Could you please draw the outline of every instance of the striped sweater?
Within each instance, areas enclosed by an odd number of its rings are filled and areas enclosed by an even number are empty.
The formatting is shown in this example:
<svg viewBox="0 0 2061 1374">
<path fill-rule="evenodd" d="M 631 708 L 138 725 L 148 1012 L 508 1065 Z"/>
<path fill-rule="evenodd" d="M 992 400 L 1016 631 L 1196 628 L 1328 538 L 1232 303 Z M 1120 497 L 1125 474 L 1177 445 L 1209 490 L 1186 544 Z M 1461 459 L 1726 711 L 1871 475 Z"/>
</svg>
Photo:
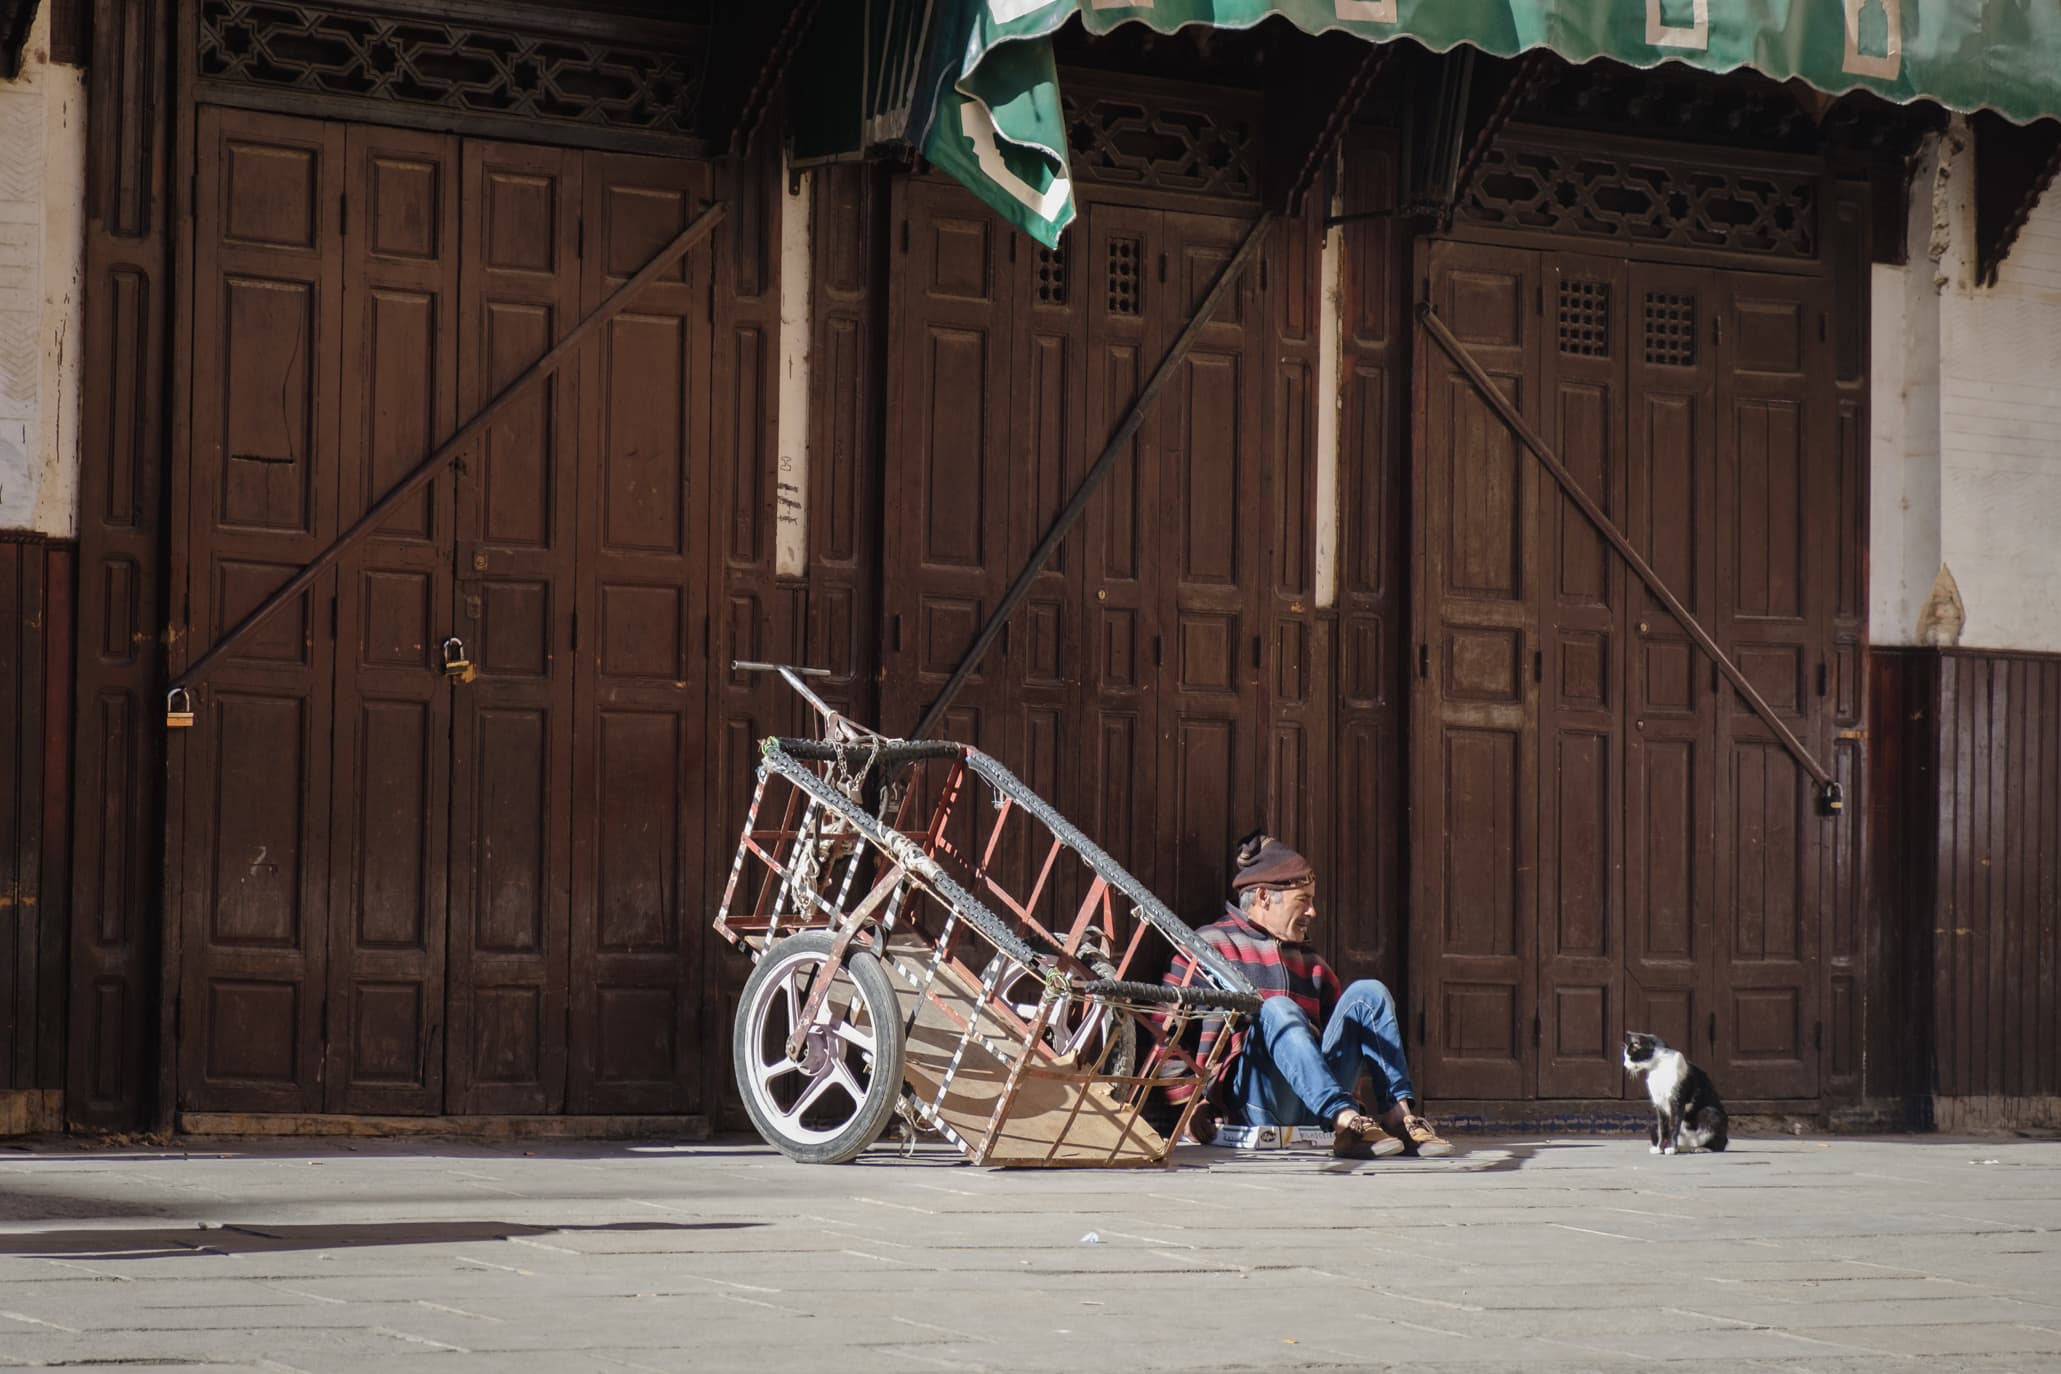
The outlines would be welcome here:
<svg viewBox="0 0 2061 1374">
<path fill-rule="evenodd" d="M 1341 996 L 1341 981 L 1310 945 L 1283 943 L 1253 923 L 1233 905 L 1227 905 L 1224 917 L 1196 931 L 1198 937 L 1245 975 L 1262 997 L 1291 996 L 1320 1032 Z M 1206 1063 L 1224 1029 L 1223 1017 L 1209 1017 L 1203 1024 L 1196 1057 Z M 1163 981 L 1181 987 L 1197 980 L 1190 958 L 1178 951 Z M 1214 1084 L 1221 1085 L 1230 1081 L 1230 1067 L 1245 1048 L 1246 1032 L 1242 1027 L 1234 1034 Z M 1184 1085 L 1167 1089 L 1169 1100 L 1184 1102 L 1193 1088 Z"/>
</svg>

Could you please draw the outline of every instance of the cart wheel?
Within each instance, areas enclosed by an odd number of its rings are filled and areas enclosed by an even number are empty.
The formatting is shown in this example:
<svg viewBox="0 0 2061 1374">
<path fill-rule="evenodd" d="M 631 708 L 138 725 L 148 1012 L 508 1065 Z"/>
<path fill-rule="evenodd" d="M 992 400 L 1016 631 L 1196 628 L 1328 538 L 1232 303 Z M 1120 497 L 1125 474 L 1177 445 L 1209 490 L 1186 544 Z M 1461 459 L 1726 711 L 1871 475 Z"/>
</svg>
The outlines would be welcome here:
<svg viewBox="0 0 2061 1374">
<path fill-rule="evenodd" d="M 746 1110 L 763 1138 L 789 1157 L 805 1163 L 842 1163 L 851 1160 L 882 1135 L 902 1091 L 904 1051 L 899 1006 L 889 975 L 873 952 L 853 948 L 835 978 L 799 1063 L 787 1055 L 786 1044 L 816 979 L 827 967 L 833 937 L 815 932 L 784 939 L 765 952 L 744 986 L 733 1031 L 734 1069 Z"/>
</svg>

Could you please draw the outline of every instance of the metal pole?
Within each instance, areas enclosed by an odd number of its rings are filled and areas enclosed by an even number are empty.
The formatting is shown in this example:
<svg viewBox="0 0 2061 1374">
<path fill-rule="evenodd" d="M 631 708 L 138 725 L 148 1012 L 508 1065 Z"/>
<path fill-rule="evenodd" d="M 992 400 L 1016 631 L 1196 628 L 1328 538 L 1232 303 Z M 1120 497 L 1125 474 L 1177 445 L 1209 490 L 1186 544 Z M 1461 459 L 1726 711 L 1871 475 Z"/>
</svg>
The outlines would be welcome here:
<svg viewBox="0 0 2061 1374">
<path fill-rule="evenodd" d="M 1143 388 L 1070 499 L 1031 555 L 945 684 L 907 738 L 922 739 L 934 727 L 998 635 L 1040 571 L 1083 512 L 1094 491 L 1114 467 L 1149 412 L 1161 388 L 1192 349 L 1204 327 L 1260 245 L 1276 216 L 1271 210 L 1260 215 Z"/>
<path fill-rule="evenodd" d="M 574 326 L 570 333 L 504 388 L 451 437 L 441 444 L 308 564 L 265 599 L 168 685 L 167 696 L 187 690 L 229 649 L 284 604 L 298 595 L 396 508 L 432 480 L 438 470 L 463 451 L 530 385 L 552 374 L 595 330 L 626 308 L 638 292 L 670 264 L 709 235 L 726 214 L 726 207 L 719 202 L 706 208 L 628 280 Z"/>
<path fill-rule="evenodd" d="M 1620 530 L 1582 488 L 1548 444 L 1536 434 L 1481 365 L 1449 329 L 1428 301 L 1419 306 L 1419 316 L 1427 331 L 1466 376 L 1474 388 L 1541 463 L 1562 490 L 1720 670 L 1784 746 L 1819 785 L 1822 806 L 1829 814 L 1843 810 L 1843 791 L 1827 769 L 1813 757 L 1731 659 L 1671 591 Z"/>
</svg>

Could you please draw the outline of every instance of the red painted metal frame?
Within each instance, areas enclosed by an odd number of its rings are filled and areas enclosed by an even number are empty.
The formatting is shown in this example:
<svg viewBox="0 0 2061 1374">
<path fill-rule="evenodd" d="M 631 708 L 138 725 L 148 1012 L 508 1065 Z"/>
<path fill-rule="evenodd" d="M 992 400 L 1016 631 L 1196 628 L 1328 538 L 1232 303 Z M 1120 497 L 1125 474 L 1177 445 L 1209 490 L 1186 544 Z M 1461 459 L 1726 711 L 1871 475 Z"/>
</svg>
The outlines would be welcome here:
<svg viewBox="0 0 2061 1374">
<path fill-rule="evenodd" d="M 803 742 L 769 740 L 715 927 L 719 935 L 756 957 L 781 939 L 806 931 L 832 932 L 836 959 L 855 946 L 882 958 L 896 982 L 907 1034 L 925 1011 L 941 1014 L 958 1038 L 957 1051 L 933 1096 L 913 1092 L 915 1113 L 980 1163 L 1101 1167 L 1166 1163 L 1204 1094 L 1189 1093 L 1164 1137 L 1144 1122 L 1154 1092 L 1169 1087 L 1208 1085 L 1231 1037 L 1218 1037 L 1212 1058 L 1202 1061 L 1182 1042 L 1201 1016 L 1237 1017 L 1257 1009 L 1257 995 L 1154 898 L 997 763 L 965 745 L 929 745 L 920 757 L 850 771 L 850 760 L 867 760 L 867 744 L 811 762 L 788 752 Z M 1030 1081 L 1059 1080 L 1073 1095 L 1062 1126 L 1036 1154 L 1004 1154 L 999 1146 Z M 999 1094 L 976 1134 L 946 1121 L 953 1077 L 974 1053 L 989 1074 L 1007 1071 Z M 1195 955 L 1188 991 L 1179 995 L 1131 980 L 1149 927 Z M 1076 1127 L 1091 1103 L 1105 1116 L 1097 1157 L 1083 1159 Z M 876 814 L 858 807 L 859 780 L 881 787 L 889 799 Z M 1130 896 L 1137 919 L 1118 953 L 1119 890 Z M 971 845 L 954 839 L 956 829 L 985 814 L 986 836 Z M 1034 1007 L 1004 994 L 1028 978 L 1040 988 Z M 1021 866 L 1028 886 L 1003 871 L 1012 852 L 1036 856 Z M 1074 1009 L 1081 1021 L 1071 1040 L 1059 1039 L 1059 1019 Z M 1063 896 L 1073 873 L 1083 874 L 1079 901 Z M 1124 1037 L 1133 1046 L 1129 1066 L 1112 1062 Z M 1112 1103 L 1120 1129 L 1110 1142 L 1106 1117 Z"/>
</svg>

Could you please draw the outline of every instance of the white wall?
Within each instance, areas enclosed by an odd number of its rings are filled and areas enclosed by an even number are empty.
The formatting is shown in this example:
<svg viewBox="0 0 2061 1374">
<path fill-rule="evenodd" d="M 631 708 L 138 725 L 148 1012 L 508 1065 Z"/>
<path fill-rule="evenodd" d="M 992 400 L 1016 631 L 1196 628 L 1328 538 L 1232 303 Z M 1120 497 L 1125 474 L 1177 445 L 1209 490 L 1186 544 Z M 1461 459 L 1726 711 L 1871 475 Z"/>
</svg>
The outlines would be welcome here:
<svg viewBox="0 0 2061 1374">
<path fill-rule="evenodd" d="M 0 529 L 31 530 L 67 538 L 75 533 L 81 360 L 84 157 L 84 98 L 82 73 L 47 62 L 49 4 L 42 4 L 29 36 L 21 79 L 0 83 Z"/>
<path fill-rule="evenodd" d="M 1959 122 L 1922 160 L 1913 186 L 1909 266 L 1874 269 L 1871 569 L 1871 639 L 1878 644 L 1958 643 L 1966 647 L 2061 652 L 2061 188 L 2048 193 L 2021 234 L 1993 288 L 1974 285 L 1973 153 Z"/>
</svg>

